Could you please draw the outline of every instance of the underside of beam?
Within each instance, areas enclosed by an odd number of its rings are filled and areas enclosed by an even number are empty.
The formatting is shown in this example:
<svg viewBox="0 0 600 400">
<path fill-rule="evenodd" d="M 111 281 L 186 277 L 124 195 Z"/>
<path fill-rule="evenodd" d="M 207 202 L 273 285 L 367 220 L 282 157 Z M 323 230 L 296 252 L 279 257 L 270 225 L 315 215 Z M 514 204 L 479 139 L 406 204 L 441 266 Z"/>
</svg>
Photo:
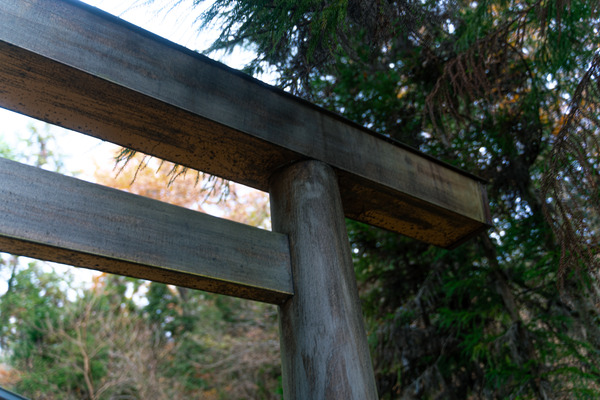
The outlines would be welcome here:
<svg viewBox="0 0 600 400">
<path fill-rule="evenodd" d="M 280 304 L 292 295 L 291 269 L 287 236 L 210 216 L 190 210 L 28 166 L 0 158 L 0 251 L 124 275 L 276 304 Z"/>
<path fill-rule="evenodd" d="M 490 224 L 484 185 L 480 180 L 400 144 L 394 143 L 340 117 L 149 33 L 89 6 L 70 0 L 20 0 L 0 2 L 0 106 L 193 168 L 267 191 L 269 178 L 275 171 L 293 162 L 308 159 L 319 160 L 333 167 L 338 177 L 345 216 L 450 249 Z"/>
</svg>

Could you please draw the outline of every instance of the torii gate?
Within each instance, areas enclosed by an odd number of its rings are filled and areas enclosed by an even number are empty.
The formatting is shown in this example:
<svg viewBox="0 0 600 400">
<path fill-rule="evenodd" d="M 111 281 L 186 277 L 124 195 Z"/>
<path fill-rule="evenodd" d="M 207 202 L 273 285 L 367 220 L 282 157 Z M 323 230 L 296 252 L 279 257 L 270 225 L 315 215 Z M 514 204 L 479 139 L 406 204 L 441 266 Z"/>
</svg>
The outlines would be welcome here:
<svg viewBox="0 0 600 400">
<path fill-rule="evenodd" d="M 490 226 L 490 217 L 483 181 L 398 143 L 389 140 L 329 112 L 75 0 L 0 0 L 0 106 L 24 114 L 271 193 L 273 233 L 5 160 L 0 160 L 0 250 L 57 262 L 266 302 L 279 306 L 284 395 L 286 399 L 376 399 L 377 394 L 343 216 L 380 227 L 449 249 Z"/>
</svg>

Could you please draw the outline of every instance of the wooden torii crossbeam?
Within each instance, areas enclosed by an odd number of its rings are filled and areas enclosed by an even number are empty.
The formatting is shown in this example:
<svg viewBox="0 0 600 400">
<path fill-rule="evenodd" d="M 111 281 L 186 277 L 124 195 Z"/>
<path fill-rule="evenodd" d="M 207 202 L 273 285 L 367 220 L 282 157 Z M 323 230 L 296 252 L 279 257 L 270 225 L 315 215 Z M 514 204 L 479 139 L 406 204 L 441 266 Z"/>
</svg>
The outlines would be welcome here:
<svg viewBox="0 0 600 400">
<path fill-rule="evenodd" d="M 23 114 L 270 192 L 274 232 L 263 231 L 5 160 L 0 161 L 0 250 L 13 253 L 278 304 L 285 399 L 371 399 L 377 397 L 343 216 L 450 249 L 490 226 L 489 213 L 483 181 L 412 149 L 382 137 L 340 117 L 82 3 L 70 0 L 0 0 L 0 106 Z"/>
</svg>

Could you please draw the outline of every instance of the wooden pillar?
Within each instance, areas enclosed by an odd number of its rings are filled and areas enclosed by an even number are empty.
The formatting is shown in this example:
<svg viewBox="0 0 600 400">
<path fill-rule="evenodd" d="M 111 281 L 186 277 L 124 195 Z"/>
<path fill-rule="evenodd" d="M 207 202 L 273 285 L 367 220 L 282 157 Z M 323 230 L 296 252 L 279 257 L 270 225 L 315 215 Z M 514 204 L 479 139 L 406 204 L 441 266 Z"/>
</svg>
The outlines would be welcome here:
<svg viewBox="0 0 600 400">
<path fill-rule="evenodd" d="M 271 179 L 270 188 L 273 230 L 289 235 L 294 296 L 279 308 L 284 400 L 326 399 L 331 400 L 368 400 L 378 398 L 361 309 L 336 174 L 326 163 L 310 160 L 296 163 L 277 172 Z"/>
</svg>

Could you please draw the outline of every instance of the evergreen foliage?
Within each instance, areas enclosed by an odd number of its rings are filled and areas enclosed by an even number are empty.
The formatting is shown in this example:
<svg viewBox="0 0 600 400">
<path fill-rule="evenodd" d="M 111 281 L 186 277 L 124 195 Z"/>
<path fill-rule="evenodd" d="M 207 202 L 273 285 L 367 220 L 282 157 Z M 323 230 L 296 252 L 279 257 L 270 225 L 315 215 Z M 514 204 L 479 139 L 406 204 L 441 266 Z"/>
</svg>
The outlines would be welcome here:
<svg viewBox="0 0 600 400">
<path fill-rule="evenodd" d="M 374 0 L 312 1 L 217 0 L 201 18 L 204 25 L 220 26 L 222 34 L 209 51 L 247 45 L 258 53 L 247 69 L 252 74 L 271 67 L 278 71 L 278 85 L 366 126 L 487 179 L 494 228 L 454 251 L 439 250 L 350 221 L 348 225 L 364 302 L 381 398 L 594 398 L 600 395 L 598 273 L 600 265 L 598 223 L 600 217 L 598 115 L 598 2 L 571 0 L 394 1 Z"/>
</svg>

